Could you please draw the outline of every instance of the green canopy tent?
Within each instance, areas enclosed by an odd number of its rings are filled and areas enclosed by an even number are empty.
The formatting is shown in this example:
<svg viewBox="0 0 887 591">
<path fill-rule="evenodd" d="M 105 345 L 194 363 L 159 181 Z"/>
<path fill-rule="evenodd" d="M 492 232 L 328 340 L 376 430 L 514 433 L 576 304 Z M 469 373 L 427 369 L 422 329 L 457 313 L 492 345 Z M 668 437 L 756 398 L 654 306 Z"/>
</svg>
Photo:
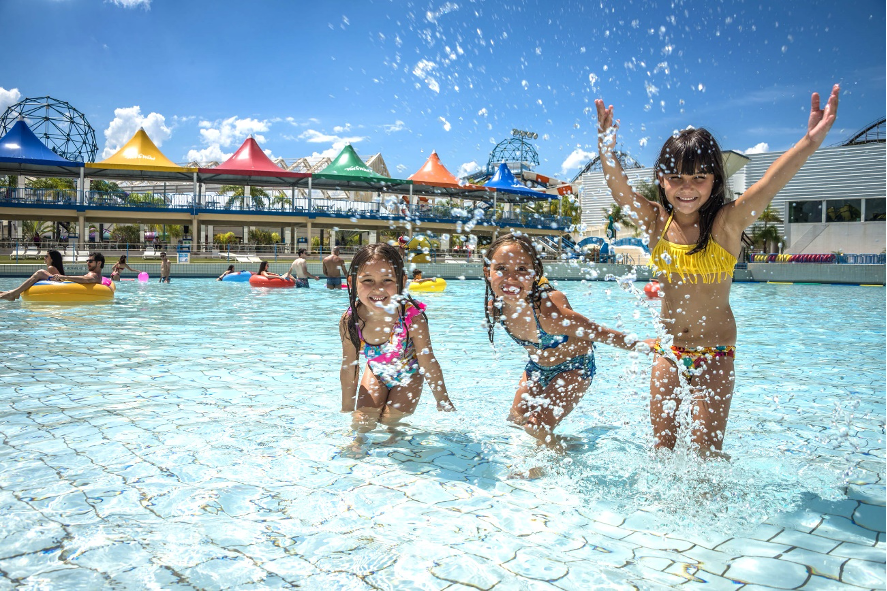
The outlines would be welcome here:
<svg viewBox="0 0 887 591">
<path fill-rule="evenodd" d="M 358 156 L 350 144 L 345 146 L 326 168 L 317 173 L 312 173 L 313 189 L 364 191 L 379 191 L 392 192 L 393 187 L 403 185 L 412 185 L 412 181 L 385 177 L 375 172 Z"/>
</svg>

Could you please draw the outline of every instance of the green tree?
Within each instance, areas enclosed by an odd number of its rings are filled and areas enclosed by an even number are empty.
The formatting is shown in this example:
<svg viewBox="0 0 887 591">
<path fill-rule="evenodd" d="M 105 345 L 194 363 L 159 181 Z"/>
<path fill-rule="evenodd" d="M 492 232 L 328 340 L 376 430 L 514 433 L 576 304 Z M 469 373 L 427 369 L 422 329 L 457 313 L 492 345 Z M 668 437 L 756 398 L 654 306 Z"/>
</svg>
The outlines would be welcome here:
<svg viewBox="0 0 887 591">
<path fill-rule="evenodd" d="M 556 199 L 526 203 L 522 205 L 522 209 L 526 212 L 542 215 L 554 216 L 559 215 L 571 218 L 571 223 L 576 224 L 581 223 L 581 209 L 578 198 L 575 195 L 569 194 Z"/>
<path fill-rule="evenodd" d="M 252 204 L 252 208 L 261 210 L 265 208 L 265 201 L 269 196 L 266 191 L 258 187 L 250 187 L 250 193 L 248 197 L 244 195 L 245 186 L 226 185 L 219 188 L 219 192 L 225 194 L 231 194 L 227 198 L 224 208 L 231 209 L 235 204 L 239 205 L 239 209 L 245 209 L 248 199 Z"/>
<path fill-rule="evenodd" d="M 766 252 L 774 252 L 778 249 L 778 245 L 784 241 L 784 237 L 780 235 L 777 227 L 770 224 L 782 223 L 783 219 L 778 214 L 769 204 L 761 213 L 755 225 L 752 229 L 751 237 L 753 244 L 757 247 L 761 248 Z M 758 222 L 763 222 L 763 226 L 758 226 Z"/>
<path fill-rule="evenodd" d="M 287 210 L 290 206 L 292 202 L 291 196 L 286 194 L 284 191 L 275 191 L 271 199 L 270 204 L 270 209 Z"/>
<path fill-rule="evenodd" d="M 73 190 L 75 189 L 74 179 L 69 178 L 37 178 L 27 181 L 26 185 L 31 188 L 42 189 Z"/>
<path fill-rule="evenodd" d="M 634 191 L 642 196 L 649 201 L 658 202 L 659 194 L 659 189 L 658 185 L 644 181 L 639 181 L 633 187 Z"/>
<path fill-rule="evenodd" d="M 136 244 L 141 242 L 141 229 L 139 225 L 115 225 L 114 229 L 111 232 L 111 239 L 118 242 L 124 242 L 132 244 Z"/>
<path fill-rule="evenodd" d="M 269 245 L 274 243 L 274 236 L 272 232 L 259 228 L 250 228 L 248 235 L 248 242 L 260 245 Z"/>
<path fill-rule="evenodd" d="M 24 220 L 22 223 L 22 235 L 24 240 L 31 240 L 36 233 L 42 237 L 47 234 L 52 234 L 53 230 L 53 226 L 51 222 L 45 221 L 38 221 Z"/>
<path fill-rule="evenodd" d="M 606 217 L 611 218 L 615 224 L 617 224 L 623 228 L 631 230 L 633 233 L 634 237 L 639 237 L 643 233 L 641 229 L 629 214 L 627 209 L 615 203 L 610 206 L 602 210 Z"/>
<path fill-rule="evenodd" d="M 232 232 L 225 233 L 219 233 L 214 235 L 213 241 L 218 244 L 222 245 L 235 244 L 237 240 L 236 235 Z"/>
</svg>

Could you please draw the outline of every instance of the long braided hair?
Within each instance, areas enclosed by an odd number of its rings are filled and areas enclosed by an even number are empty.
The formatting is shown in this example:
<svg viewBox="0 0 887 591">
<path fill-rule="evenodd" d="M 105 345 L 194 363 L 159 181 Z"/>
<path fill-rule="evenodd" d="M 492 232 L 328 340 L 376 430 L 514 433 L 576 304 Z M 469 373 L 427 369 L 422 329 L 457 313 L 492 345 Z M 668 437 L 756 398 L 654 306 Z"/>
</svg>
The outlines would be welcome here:
<svg viewBox="0 0 887 591">
<path fill-rule="evenodd" d="M 343 341 L 349 339 L 359 353 L 360 345 L 360 338 L 358 332 L 358 311 L 361 304 L 357 296 L 357 276 L 362 266 L 375 259 L 381 259 L 391 265 L 396 280 L 398 293 L 401 294 L 399 305 L 399 314 L 402 318 L 406 312 L 406 304 L 410 303 L 418 309 L 418 305 L 405 290 L 405 278 L 404 263 L 398 249 L 386 243 L 377 243 L 363 246 L 355 254 L 350 264 L 348 272 L 349 282 L 348 288 L 349 310 L 344 313 L 340 320 L 340 335 Z M 360 371 L 355 366 L 355 372 Z"/>
<path fill-rule="evenodd" d="M 682 174 L 690 175 L 698 173 L 713 174 L 714 182 L 710 198 L 699 210 L 700 219 L 699 223 L 700 229 L 699 238 L 696 245 L 688 254 L 694 254 L 705 250 L 709 244 L 716 215 L 726 202 L 726 178 L 721 149 L 711 133 L 703 128 L 696 129 L 688 128 L 670 137 L 665 143 L 654 165 L 657 175 Z M 674 209 L 667 199 L 661 181 L 658 186 L 659 201 L 670 214 Z"/>
<path fill-rule="evenodd" d="M 528 236 L 521 234 L 513 234 L 509 233 L 498 238 L 489 247 L 483 259 L 485 272 L 484 277 L 486 286 L 484 308 L 490 342 L 494 343 L 494 329 L 501 315 L 501 311 L 495 304 L 495 299 L 489 279 L 488 273 L 493 272 L 490 267 L 494 253 L 501 247 L 511 244 L 516 244 L 532 259 L 535 276 L 528 299 L 529 303 L 538 310 L 544 293 L 554 289 L 547 283 L 541 283 L 543 276 L 543 269 L 542 262 L 535 247 Z M 492 317 L 490 311 L 492 307 Z"/>
</svg>

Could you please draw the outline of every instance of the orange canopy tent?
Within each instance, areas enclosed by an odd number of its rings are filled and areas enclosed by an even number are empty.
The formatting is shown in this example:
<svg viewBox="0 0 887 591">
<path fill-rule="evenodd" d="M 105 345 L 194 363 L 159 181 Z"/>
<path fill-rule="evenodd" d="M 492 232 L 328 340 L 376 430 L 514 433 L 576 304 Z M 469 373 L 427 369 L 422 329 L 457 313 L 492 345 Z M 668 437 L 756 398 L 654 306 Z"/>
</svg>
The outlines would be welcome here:
<svg viewBox="0 0 887 591">
<path fill-rule="evenodd" d="M 432 193 L 435 187 L 447 189 L 457 189 L 471 191 L 485 191 L 484 187 L 460 183 L 458 179 L 442 164 L 435 150 L 431 154 L 423 165 L 418 171 L 411 175 L 408 179 L 413 181 L 414 185 L 414 191 L 418 192 L 416 185 L 422 185 L 432 188 Z M 420 197 L 420 201 L 427 202 L 427 197 Z M 409 201 L 408 197 L 404 195 L 403 200 Z"/>
</svg>

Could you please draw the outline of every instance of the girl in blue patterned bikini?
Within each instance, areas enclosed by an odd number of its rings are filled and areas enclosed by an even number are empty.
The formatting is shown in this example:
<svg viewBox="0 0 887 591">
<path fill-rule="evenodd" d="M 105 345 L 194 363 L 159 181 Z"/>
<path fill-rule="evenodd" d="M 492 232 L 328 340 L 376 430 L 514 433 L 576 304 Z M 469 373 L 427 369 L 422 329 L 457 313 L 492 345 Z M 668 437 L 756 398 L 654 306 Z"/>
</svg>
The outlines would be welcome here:
<svg viewBox="0 0 887 591">
<path fill-rule="evenodd" d="M 372 244 L 363 247 L 354 255 L 347 277 L 350 306 L 339 322 L 343 351 L 340 378 L 342 390 L 342 412 L 352 412 L 355 426 L 360 431 L 372 430 L 379 421 L 388 426 L 395 426 L 400 419 L 414 412 L 426 379 L 441 412 L 455 410 L 449 399 L 440 367 L 433 353 L 424 305 L 403 294 L 406 280 L 402 259 L 396 248 L 386 244 Z M 367 367 L 359 381 L 359 358 L 361 353 L 366 357 Z"/>
<path fill-rule="evenodd" d="M 651 266 L 662 275 L 661 290 L 663 297 L 660 317 L 665 328 L 665 339 L 657 344 L 651 380 L 650 413 L 657 447 L 674 448 L 682 416 L 686 417 L 690 440 L 702 455 L 720 455 L 735 382 L 734 363 L 737 326 L 728 300 L 733 272 L 741 246 L 741 236 L 823 142 L 837 115 L 839 88 L 835 85 L 824 109 L 820 109 L 820 96 L 813 92 L 807 132 L 801 140 L 777 159 L 760 179 L 733 202 L 726 199 L 726 180 L 721 151 L 711 134 L 703 129 L 686 129 L 668 138 L 654 166 L 659 202 L 651 202 L 633 191 L 617 159 L 613 155 L 618 121 L 614 121 L 612 104 L 608 109 L 602 100 L 596 100 L 599 131 L 599 151 L 605 177 L 615 201 L 638 217 L 638 226 L 648 235 L 651 251 Z M 681 394 L 688 386 L 692 407 L 681 409 Z"/>
<path fill-rule="evenodd" d="M 529 360 L 521 377 L 508 419 L 542 442 L 552 443 L 551 432 L 575 407 L 590 386 L 595 373 L 594 342 L 604 343 L 628 350 L 649 351 L 654 341 L 638 342 L 635 338 L 595 323 L 573 310 L 562 292 L 555 290 L 544 280 L 542 263 L 531 240 L 524 235 L 506 234 L 491 244 L 484 258 L 484 273 L 486 281 L 485 309 L 490 339 L 493 343 L 495 326 L 501 323 L 507 334 L 528 352 Z"/>
</svg>

